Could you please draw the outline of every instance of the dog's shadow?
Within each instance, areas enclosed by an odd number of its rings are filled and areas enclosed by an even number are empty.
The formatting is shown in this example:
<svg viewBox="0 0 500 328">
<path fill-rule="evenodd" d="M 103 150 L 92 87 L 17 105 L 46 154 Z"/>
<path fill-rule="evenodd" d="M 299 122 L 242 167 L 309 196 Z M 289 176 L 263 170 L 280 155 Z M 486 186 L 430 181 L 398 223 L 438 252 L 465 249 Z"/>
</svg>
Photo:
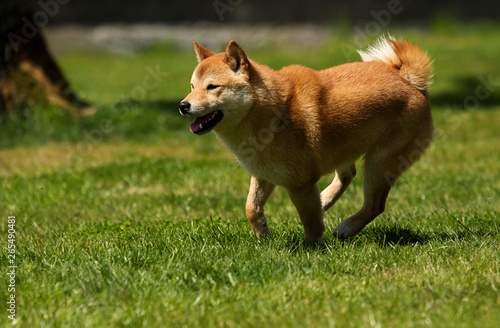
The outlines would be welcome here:
<svg viewBox="0 0 500 328">
<path fill-rule="evenodd" d="M 396 226 L 392 226 L 388 227 L 367 229 L 365 238 L 378 243 L 381 247 L 411 246 L 419 244 L 423 245 L 433 243 L 444 244 L 465 240 L 469 240 L 477 238 L 482 239 L 496 234 L 495 232 L 483 227 L 483 228 L 469 230 L 468 228 L 464 229 L 456 229 L 448 231 L 416 231 Z"/>
<path fill-rule="evenodd" d="M 366 232 L 365 238 L 375 242 L 384 247 L 405 246 L 420 244 L 427 244 L 433 240 L 440 239 L 447 236 L 441 235 L 433 235 L 423 232 L 419 232 L 408 229 L 398 227 L 394 226 L 389 227 L 379 228 L 372 228 L 367 231 Z"/>
<path fill-rule="evenodd" d="M 348 239 L 338 239 L 330 232 L 325 233 L 325 244 L 323 245 L 306 243 L 301 239 L 299 233 L 295 236 L 287 243 L 287 247 L 293 252 L 303 249 L 320 251 L 324 251 L 330 249 L 336 249 L 343 246 L 356 244 L 360 245 L 370 243 L 375 243 L 382 247 L 402 247 L 419 245 L 424 245 L 435 242 L 442 243 L 446 243 L 466 239 L 475 236 L 481 238 L 491 234 L 491 232 L 473 232 L 469 231 L 437 232 L 432 232 L 416 231 L 396 226 L 388 226 L 379 228 L 375 227 L 370 227 L 362 231 L 358 236 Z"/>
</svg>

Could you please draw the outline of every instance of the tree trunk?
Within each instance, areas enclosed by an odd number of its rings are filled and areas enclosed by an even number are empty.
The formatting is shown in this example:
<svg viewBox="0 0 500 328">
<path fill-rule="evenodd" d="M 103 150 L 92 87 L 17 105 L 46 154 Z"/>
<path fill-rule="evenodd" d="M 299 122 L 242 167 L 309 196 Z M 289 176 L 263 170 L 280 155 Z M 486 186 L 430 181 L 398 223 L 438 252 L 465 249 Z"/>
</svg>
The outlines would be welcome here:
<svg viewBox="0 0 500 328">
<path fill-rule="evenodd" d="M 26 108 L 33 104 L 40 104 L 44 106 L 55 104 L 60 106 L 77 115 L 95 113 L 95 107 L 77 97 L 70 87 L 68 82 L 62 73 L 57 64 L 49 52 L 39 27 L 36 23 L 34 13 L 27 2 L 18 0 L 1 0 L 0 9 L 0 112 Z"/>
</svg>

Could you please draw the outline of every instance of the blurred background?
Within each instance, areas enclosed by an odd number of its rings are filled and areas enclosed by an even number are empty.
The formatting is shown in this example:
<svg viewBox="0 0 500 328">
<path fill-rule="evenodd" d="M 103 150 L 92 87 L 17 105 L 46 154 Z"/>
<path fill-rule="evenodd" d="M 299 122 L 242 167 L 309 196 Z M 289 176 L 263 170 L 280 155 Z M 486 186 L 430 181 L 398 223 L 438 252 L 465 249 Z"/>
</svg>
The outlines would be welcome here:
<svg viewBox="0 0 500 328">
<path fill-rule="evenodd" d="M 218 46 L 231 37 L 238 37 L 249 46 L 262 46 L 272 41 L 286 41 L 305 46 L 318 43 L 333 34 L 346 32 L 374 34 L 383 33 L 396 26 L 408 26 L 424 29 L 432 28 L 445 29 L 456 23 L 472 24 L 479 21 L 494 21 L 500 17 L 500 3 L 486 0 L 470 1 L 413 1 L 409 0 L 343 1 L 316 0 L 312 1 L 256 1 L 234 0 L 192 1 L 171 1 L 147 0 L 138 2 L 133 0 L 117 1 L 91 1 L 67 1 L 59 6 L 57 12 L 48 22 L 48 37 L 54 50 L 66 49 L 73 46 L 83 46 L 94 49 L 103 49 L 124 53 L 159 42 L 170 41 L 181 47 L 191 47 L 191 39 L 196 39 L 209 45 Z M 38 2 L 33 1 L 35 10 Z"/>
<path fill-rule="evenodd" d="M 500 4 L 493 1 L 482 0 L 472 1 L 440 0 L 442 1 L 377 0 L 329 1 L 325 0 L 299 1 L 292 2 L 283 0 L 273 1 L 258 0 L 254 1 L 241 0 L 177 1 L 145 0 L 139 2 L 132 0 L 111 0 L 105 1 L 89 0 L 87 1 L 60 1 L 60 3 L 66 2 L 58 15 L 54 17 L 53 24 L 70 24 L 74 23 L 89 24 L 96 24 L 106 22 L 134 23 L 139 22 L 172 23 L 182 23 L 198 21 L 252 23 L 272 22 L 280 24 L 289 23 L 331 23 L 340 18 L 357 23 L 370 18 L 369 13 L 373 10 L 399 7 L 404 8 L 395 20 L 399 22 L 412 23 L 425 23 L 434 16 L 443 14 L 467 21 L 486 18 L 495 19 L 500 12 Z M 226 15 L 220 15 L 221 11 L 227 11 Z"/>
</svg>

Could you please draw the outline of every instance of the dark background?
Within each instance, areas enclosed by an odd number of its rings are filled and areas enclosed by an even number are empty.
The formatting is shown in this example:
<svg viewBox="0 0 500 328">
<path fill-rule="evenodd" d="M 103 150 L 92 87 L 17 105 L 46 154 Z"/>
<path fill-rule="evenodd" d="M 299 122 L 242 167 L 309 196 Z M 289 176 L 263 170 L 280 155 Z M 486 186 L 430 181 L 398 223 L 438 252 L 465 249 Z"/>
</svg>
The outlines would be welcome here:
<svg viewBox="0 0 500 328">
<path fill-rule="evenodd" d="M 500 18 L 500 2 L 491 0 L 459 1 L 453 0 L 429 1 L 407 0 L 370 0 L 338 1 L 316 0 L 309 1 L 233 0 L 184 1 L 136 0 L 60 0 L 59 1 L 67 4 L 60 4 L 57 15 L 52 16 L 48 25 L 69 24 L 128 23 L 146 22 L 171 23 L 188 23 L 198 21 L 244 23 L 274 22 L 278 24 L 293 23 L 333 23 L 338 20 L 354 24 L 373 19 L 371 11 L 378 12 L 382 10 L 386 10 L 391 3 L 397 7 L 403 6 L 403 10 L 392 18 L 392 22 L 405 23 L 426 23 L 436 17 L 451 17 L 464 22 L 481 19 L 494 20 Z M 32 2 L 34 11 L 38 10 L 40 2 L 44 3 L 57 2 L 58 0 L 38 0 Z M 220 7 L 219 12 L 224 11 L 221 17 L 217 11 L 216 7 Z"/>
</svg>

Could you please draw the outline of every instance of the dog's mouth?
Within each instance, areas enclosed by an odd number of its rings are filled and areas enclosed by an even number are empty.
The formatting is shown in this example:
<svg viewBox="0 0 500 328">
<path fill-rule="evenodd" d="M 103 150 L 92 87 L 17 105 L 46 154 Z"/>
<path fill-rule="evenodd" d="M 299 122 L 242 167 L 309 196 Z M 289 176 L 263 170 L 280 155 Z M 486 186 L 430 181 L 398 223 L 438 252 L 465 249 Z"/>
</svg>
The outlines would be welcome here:
<svg viewBox="0 0 500 328">
<path fill-rule="evenodd" d="M 223 117 L 223 113 L 220 111 L 215 111 L 206 115 L 196 118 L 194 122 L 190 124 L 190 131 L 198 135 L 202 135 L 209 132 L 221 121 Z"/>
</svg>

